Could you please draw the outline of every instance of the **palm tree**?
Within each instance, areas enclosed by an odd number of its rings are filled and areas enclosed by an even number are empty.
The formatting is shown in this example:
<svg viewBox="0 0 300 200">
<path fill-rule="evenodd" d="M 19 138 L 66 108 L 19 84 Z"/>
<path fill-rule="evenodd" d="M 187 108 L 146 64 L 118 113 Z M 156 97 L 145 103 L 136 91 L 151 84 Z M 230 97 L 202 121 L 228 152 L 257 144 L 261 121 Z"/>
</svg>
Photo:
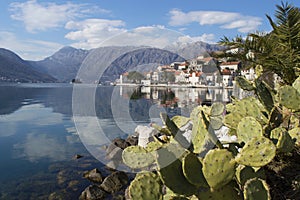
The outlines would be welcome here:
<svg viewBox="0 0 300 200">
<path fill-rule="evenodd" d="M 299 75 L 300 69 L 300 12 L 299 8 L 287 3 L 282 2 L 281 5 L 276 5 L 277 9 L 275 15 L 276 20 L 274 21 L 270 16 L 266 15 L 273 29 L 270 33 L 250 33 L 245 39 L 239 36 L 231 40 L 225 36 L 219 43 L 222 45 L 228 46 L 232 48 L 240 48 L 244 50 L 242 52 L 231 56 L 242 60 L 250 67 L 259 65 L 263 67 L 265 73 L 272 72 L 281 77 L 285 84 L 292 84 Z"/>
</svg>

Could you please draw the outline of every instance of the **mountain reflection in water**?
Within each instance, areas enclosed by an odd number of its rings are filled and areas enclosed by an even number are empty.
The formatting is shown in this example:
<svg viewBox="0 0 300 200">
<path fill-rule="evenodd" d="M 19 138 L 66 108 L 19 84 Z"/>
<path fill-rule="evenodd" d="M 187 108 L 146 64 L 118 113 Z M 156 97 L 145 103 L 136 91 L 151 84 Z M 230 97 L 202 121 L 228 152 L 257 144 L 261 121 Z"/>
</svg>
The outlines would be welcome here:
<svg viewBox="0 0 300 200">
<path fill-rule="evenodd" d="M 84 93 L 92 93 L 95 101 L 90 110 L 85 110 L 83 115 L 76 116 L 85 128 L 90 131 L 79 134 L 78 127 L 75 127 L 72 106 L 73 85 L 67 84 L 1 84 L 0 89 L 0 171 L 0 199 L 47 199 L 50 194 L 56 191 L 70 192 L 74 196 L 78 195 L 87 184 L 76 171 L 90 169 L 96 166 L 103 168 L 103 164 L 91 156 L 90 150 L 85 148 L 89 146 L 98 153 L 100 144 L 104 145 L 115 137 L 124 137 L 133 133 L 136 126 L 141 124 L 146 125 L 154 121 L 159 121 L 159 112 L 166 112 L 171 116 L 179 114 L 187 116 L 193 107 L 217 101 L 228 102 L 233 90 L 184 88 L 163 88 L 107 86 L 94 86 L 84 85 L 80 86 Z M 72 188 L 67 189 L 69 184 L 74 178 L 78 178 L 83 183 L 76 191 Z M 97 124 L 102 128 L 106 140 L 100 137 L 97 128 Z M 71 158 L 76 154 L 84 155 L 83 160 L 76 161 Z M 85 109 L 84 102 L 82 102 L 82 109 Z M 97 123 L 93 122 L 96 116 Z"/>
</svg>

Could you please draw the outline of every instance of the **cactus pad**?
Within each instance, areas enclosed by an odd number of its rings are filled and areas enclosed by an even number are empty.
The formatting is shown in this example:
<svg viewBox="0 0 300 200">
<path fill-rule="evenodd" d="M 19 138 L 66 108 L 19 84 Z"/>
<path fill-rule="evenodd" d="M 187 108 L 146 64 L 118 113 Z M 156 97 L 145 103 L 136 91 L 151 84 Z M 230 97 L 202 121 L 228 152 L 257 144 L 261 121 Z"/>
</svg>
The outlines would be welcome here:
<svg viewBox="0 0 300 200">
<path fill-rule="evenodd" d="M 279 151 L 285 153 L 291 152 L 293 149 L 295 144 L 292 138 L 286 130 L 285 128 L 281 127 L 277 128 L 276 128 L 271 131 L 271 138 L 277 140 L 276 146 Z"/>
<path fill-rule="evenodd" d="M 225 116 L 223 121 L 225 125 L 233 129 L 236 129 L 240 121 L 243 117 L 242 115 L 234 112 L 232 112 L 230 113 Z"/>
<path fill-rule="evenodd" d="M 267 86 L 268 85 L 264 82 L 258 79 L 256 79 L 255 82 L 256 89 L 256 93 L 261 102 L 268 112 L 272 112 L 271 111 L 274 106 L 274 102 L 272 94 Z"/>
<path fill-rule="evenodd" d="M 218 116 L 223 114 L 224 108 L 225 107 L 222 103 L 218 102 L 214 103 L 213 103 L 211 107 L 210 114 L 210 116 Z"/>
<path fill-rule="evenodd" d="M 294 81 L 293 86 L 298 92 L 300 95 L 300 76 Z"/>
<path fill-rule="evenodd" d="M 122 155 L 123 162 L 128 166 L 133 169 L 138 169 L 149 166 L 150 165 L 153 163 L 154 163 L 155 159 L 153 155 L 153 154 L 147 152 L 143 147 L 137 146 L 130 146 L 123 150 Z"/>
<path fill-rule="evenodd" d="M 244 192 L 244 199 L 247 200 L 269 200 L 271 199 L 269 191 L 269 188 L 267 184 L 264 180 L 258 178 L 254 178 L 249 180 L 245 183 Z"/>
<path fill-rule="evenodd" d="M 251 167 L 249 166 L 240 165 L 236 168 L 236 172 L 235 175 L 238 182 L 241 186 L 245 186 L 243 185 L 247 182 L 246 181 L 256 177 L 259 178 L 264 179 L 266 178 L 264 170 L 261 168 L 256 171 Z"/>
<path fill-rule="evenodd" d="M 221 128 L 223 124 L 223 116 L 211 116 L 210 119 L 210 123 L 211 127 L 215 130 L 217 130 Z"/>
<path fill-rule="evenodd" d="M 262 136 L 260 137 L 255 137 L 246 143 L 242 149 L 238 154 L 235 159 L 237 163 L 244 165 L 255 167 L 261 167 L 267 164 L 272 161 L 275 156 L 276 152 L 276 148 L 272 141 L 269 139 Z"/>
<path fill-rule="evenodd" d="M 138 200 L 142 199 L 149 200 L 155 199 L 160 200 L 162 199 L 162 186 L 161 182 L 159 178 L 156 174 L 149 172 L 143 172 L 143 173 L 136 176 L 136 177 L 131 183 L 129 187 L 129 196 L 130 196 L 132 200 Z M 147 188 L 152 188 L 150 189 L 145 189 Z"/>
<path fill-rule="evenodd" d="M 238 125 L 237 129 L 237 133 L 238 141 L 241 142 L 247 142 L 254 137 L 256 137 L 263 136 L 262 127 L 258 121 L 253 117 L 246 117 L 242 118 Z"/>
<path fill-rule="evenodd" d="M 232 186 L 230 185 L 232 184 L 227 184 L 227 185 L 221 188 L 211 191 L 210 190 L 206 191 L 201 191 L 198 196 L 200 198 L 198 199 L 209 200 L 242 200 L 242 198 L 238 195 L 238 191 Z"/>
<path fill-rule="evenodd" d="M 175 123 L 178 128 L 180 128 L 185 125 L 190 121 L 190 118 L 189 118 L 182 116 L 175 116 L 170 119 Z"/>
<path fill-rule="evenodd" d="M 204 177 L 202 171 L 202 165 L 199 159 L 195 154 L 191 153 L 188 153 L 183 159 L 183 172 L 187 180 L 194 185 L 204 187 L 208 187 L 208 185 L 205 178 Z"/>
<path fill-rule="evenodd" d="M 205 144 L 209 142 L 208 131 L 205 127 L 200 117 L 199 120 L 193 122 L 192 134 L 192 138 L 193 152 L 196 153 L 200 153 L 204 151 L 205 149 Z"/>
<path fill-rule="evenodd" d="M 145 149 L 147 152 L 153 152 L 162 147 L 163 145 L 161 142 L 157 141 L 151 141 L 153 142 L 149 142 L 147 145 Z"/>
<path fill-rule="evenodd" d="M 235 172 L 235 161 L 234 161 L 232 153 L 225 149 L 213 149 L 208 152 L 204 158 L 203 163 L 203 173 L 208 183 L 211 188 L 217 189 L 222 187 L 228 183 L 233 179 Z"/>
<path fill-rule="evenodd" d="M 159 170 L 160 177 L 163 183 L 173 192 L 180 195 L 184 195 L 189 196 L 195 193 L 197 188 L 197 187 L 188 182 L 183 173 L 182 166 L 182 162 L 178 159 L 176 157 L 173 153 L 169 151 L 166 148 L 162 148 L 157 151 L 158 156 L 157 157 L 157 163 Z"/>
<path fill-rule="evenodd" d="M 300 146 L 300 127 L 296 127 L 290 130 L 289 131 L 290 136 L 294 139 L 292 140 L 296 140 L 296 145 L 299 146 Z"/>
<path fill-rule="evenodd" d="M 299 109 L 300 111 L 300 103 L 299 105 L 300 99 L 300 94 L 294 87 L 287 85 L 282 87 L 279 90 L 279 100 L 280 104 L 290 109 L 298 111 Z"/>
<path fill-rule="evenodd" d="M 244 77 L 240 76 L 237 76 L 235 79 L 240 87 L 244 90 L 250 91 L 255 89 L 254 85 Z"/>
<path fill-rule="evenodd" d="M 169 117 L 166 113 L 161 113 L 160 115 L 163 122 L 168 128 L 171 132 L 171 134 L 176 141 L 182 146 L 185 148 L 188 148 L 190 146 L 190 142 L 188 141 L 187 140 L 183 135 L 184 132 L 180 130 L 177 126 Z"/>
</svg>

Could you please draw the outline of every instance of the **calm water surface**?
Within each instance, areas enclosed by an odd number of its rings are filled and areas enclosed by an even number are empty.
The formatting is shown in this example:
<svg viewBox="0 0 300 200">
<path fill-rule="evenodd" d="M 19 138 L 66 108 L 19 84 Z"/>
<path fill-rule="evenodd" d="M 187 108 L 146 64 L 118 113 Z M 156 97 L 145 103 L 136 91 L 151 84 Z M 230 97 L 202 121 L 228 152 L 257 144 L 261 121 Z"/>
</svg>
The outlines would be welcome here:
<svg viewBox="0 0 300 200">
<path fill-rule="evenodd" d="M 170 116 L 178 114 L 187 115 L 193 107 L 213 101 L 228 101 L 232 91 L 228 90 L 182 89 L 170 89 L 99 86 L 93 94 L 95 103 L 92 107 L 96 115 L 98 125 L 102 130 L 102 135 L 97 135 L 98 131 L 96 127 L 85 123 L 85 133 L 79 133 L 76 128 L 80 128 L 81 124 L 76 126 L 74 122 L 80 123 L 82 119 L 87 119 L 92 116 L 88 113 L 76 113 L 76 120 L 73 116 L 72 107 L 72 95 L 73 87 L 69 84 L 1 84 L 0 89 L 0 199 L 47 199 L 51 197 L 61 196 L 65 199 L 76 199 L 81 192 L 89 183 L 82 178 L 83 171 L 97 167 L 105 170 L 104 164 L 94 158 L 95 151 L 108 143 L 101 137 L 111 140 L 116 137 L 124 138 L 129 134 L 133 133 L 136 125 L 146 125 L 152 122 L 159 122 L 159 112 L 168 112 Z M 94 91 L 96 87 L 82 86 L 81 91 Z M 75 154 L 83 155 L 83 159 L 72 159 Z M 85 109 L 84 102 L 82 108 Z"/>
</svg>

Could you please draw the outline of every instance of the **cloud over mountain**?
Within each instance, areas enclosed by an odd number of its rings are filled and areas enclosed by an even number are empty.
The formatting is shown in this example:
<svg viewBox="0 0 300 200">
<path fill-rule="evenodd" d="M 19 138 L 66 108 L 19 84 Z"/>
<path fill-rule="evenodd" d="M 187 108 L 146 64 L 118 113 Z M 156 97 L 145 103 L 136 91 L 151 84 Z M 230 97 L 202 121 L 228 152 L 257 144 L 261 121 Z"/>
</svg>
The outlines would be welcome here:
<svg viewBox="0 0 300 200">
<path fill-rule="evenodd" d="M 169 12 L 170 18 L 169 25 L 174 26 L 184 26 L 195 22 L 202 26 L 207 25 L 218 25 L 222 28 L 227 29 L 237 29 L 239 32 L 244 33 L 251 31 L 257 30 L 258 26 L 262 24 L 262 19 L 258 17 L 242 15 L 242 14 L 234 12 L 212 11 L 196 11 L 184 12 L 178 9 L 174 9 Z"/>
</svg>

